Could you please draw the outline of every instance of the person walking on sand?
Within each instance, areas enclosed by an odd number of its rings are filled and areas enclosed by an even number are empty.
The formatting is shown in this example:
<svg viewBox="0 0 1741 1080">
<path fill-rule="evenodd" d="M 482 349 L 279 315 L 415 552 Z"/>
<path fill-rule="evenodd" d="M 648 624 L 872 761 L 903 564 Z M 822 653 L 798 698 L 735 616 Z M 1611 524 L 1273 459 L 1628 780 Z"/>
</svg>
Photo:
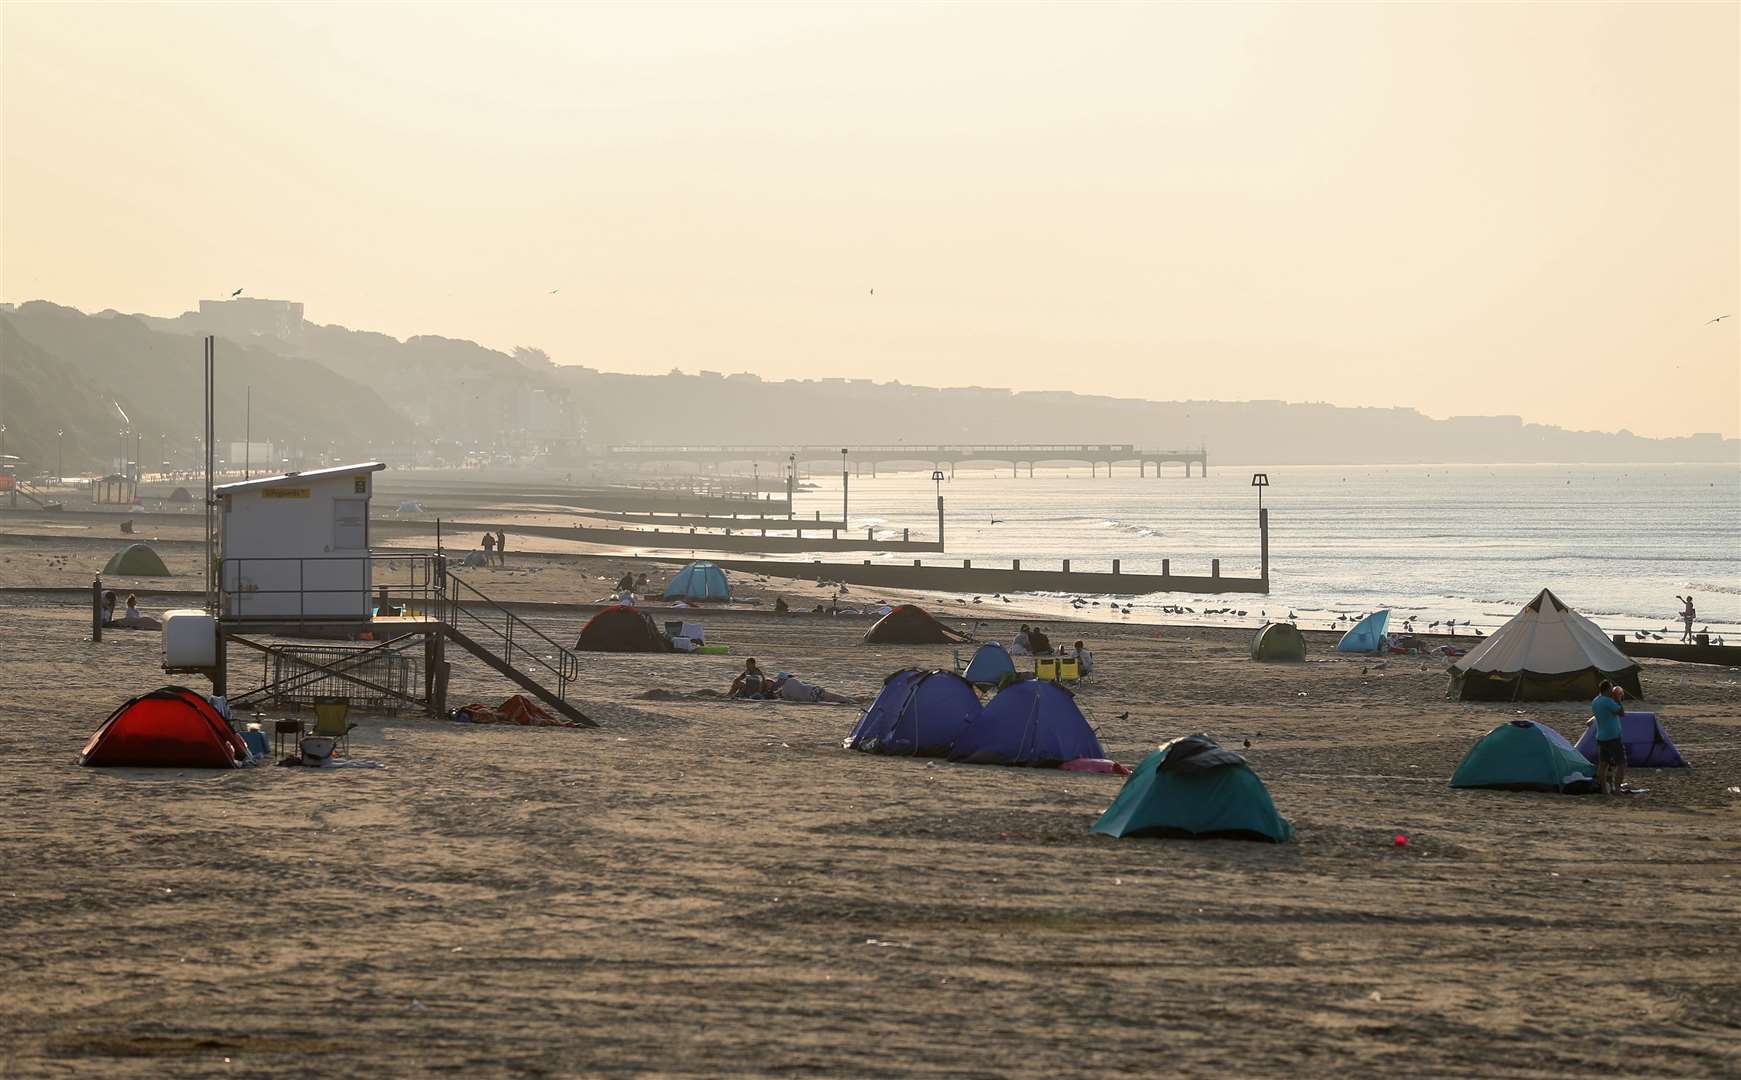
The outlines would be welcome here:
<svg viewBox="0 0 1741 1080">
<path fill-rule="evenodd" d="M 1604 794 L 1617 794 L 1624 782 L 1626 765 L 1621 718 L 1624 711 L 1620 699 L 1623 693 L 1608 680 L 1600 682 L 1597 696 L 1592 700 L 1591 707 L 1595 721 L 1598 750 L 1596 780 L 1599 791 Z"/>
<path fill-rule="evenodd" d="M 1692 643 L 1696 641 L 1693 630 L 1696 614 L 1693 597 L 1690 593 L 1684 597 L 1676 595 L 1676 599 L 1682 601 L 1684 605 L 1681 615 L 1684 625 L 1684 632 L 1681 643 Z"/>
<path fill-rule="evenodd" d="M 486 531 L 483 535 L 482 542 L 485 558 L 485 566 L 493 564 L 493 559 L 495 544 L 495 536 L 490 532 Z"/>
<path fill-rule="evenodd" d="M 498 564 L 505 567 L 506 538 L 504 531 L 499 529 L 496 533 L 496 544 Z"/>
</svg>

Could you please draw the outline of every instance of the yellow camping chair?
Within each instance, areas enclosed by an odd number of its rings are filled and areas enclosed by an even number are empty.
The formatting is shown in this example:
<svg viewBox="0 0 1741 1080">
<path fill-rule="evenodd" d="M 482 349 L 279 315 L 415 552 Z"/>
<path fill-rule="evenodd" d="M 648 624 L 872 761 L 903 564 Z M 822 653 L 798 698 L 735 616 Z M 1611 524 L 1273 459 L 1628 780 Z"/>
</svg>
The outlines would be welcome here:
<svg viewBox="0 0 1741 1080">
<path fill-rule="evenodd" d="M 1058 681 L 1078 681 L 1081 677 L 1080 662 L 1074 658 L 1061 658 L 1058 662 Z"/>
<path fill-rule="evenodd" d="M 349 697 L 328 697 L 317 699 L 314 703 L 316 721 L 311 735 L 334 737 L 347 754 L 349 754 L 348 735 L 358 725 L 348 722 Z"/>
<path fill-rule="evenodd" d="M 1059 677 L 1059 662 L 1057 658 L 1035 658 L 1035 679 L 1041 681 L 1057 682 Z"/>
</svg>

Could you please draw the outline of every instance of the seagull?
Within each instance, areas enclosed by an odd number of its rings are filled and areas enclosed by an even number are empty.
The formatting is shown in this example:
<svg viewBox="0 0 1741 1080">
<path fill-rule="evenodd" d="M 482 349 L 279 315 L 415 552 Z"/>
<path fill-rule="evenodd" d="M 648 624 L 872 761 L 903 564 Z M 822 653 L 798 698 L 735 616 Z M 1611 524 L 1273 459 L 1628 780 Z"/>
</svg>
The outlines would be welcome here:
<svg viewBox="0 0 1741 1080">
<path fill-rule="evenodd" d="M 990 524 L 993 525 L 1004 523 L 1004 519 L 996 519 L 995 517 L 990 519 Z"/>
<path fill-rule="evenodd" d="M 557 289 L 551 289 L 546 295 L 554 295 L 556 294 L 561 290 Z"/>
<path fill-rule="evenodd" d="M 243 289 L 239 288 L 235 290 L 229 295 L 233 298 L 238 296 L 242 293 Z"/>
<path fill-rule="evenodd" d="M 1732 317 L 1732 314 L 1725 314 L 1713 318 L 1707 321 L 1706 325 L 1719 322 L 1724 319 Z"/>
<path fill-rule="evenodd" d="M 1130 714 L 1127 710 L 1126 712 L 1119 714 L 1118 719 L 1121 721 L 1127 720 Z"/>
</svg>

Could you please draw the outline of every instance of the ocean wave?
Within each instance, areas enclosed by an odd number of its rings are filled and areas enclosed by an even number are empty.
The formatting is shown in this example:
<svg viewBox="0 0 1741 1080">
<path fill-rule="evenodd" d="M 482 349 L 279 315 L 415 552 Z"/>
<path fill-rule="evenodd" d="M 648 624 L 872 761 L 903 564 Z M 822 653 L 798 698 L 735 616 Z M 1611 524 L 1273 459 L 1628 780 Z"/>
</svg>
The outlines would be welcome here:
<svg viewBox="0 0 1741 1080">
<path fill-rule="evenodd" d="M 1164 532 L 1159 527 L 1121 521 L 1114 519 L 1105 519 L 1101 521 L 1102 526 L 1145 538 L 1163 536 Z"/>
</svg>

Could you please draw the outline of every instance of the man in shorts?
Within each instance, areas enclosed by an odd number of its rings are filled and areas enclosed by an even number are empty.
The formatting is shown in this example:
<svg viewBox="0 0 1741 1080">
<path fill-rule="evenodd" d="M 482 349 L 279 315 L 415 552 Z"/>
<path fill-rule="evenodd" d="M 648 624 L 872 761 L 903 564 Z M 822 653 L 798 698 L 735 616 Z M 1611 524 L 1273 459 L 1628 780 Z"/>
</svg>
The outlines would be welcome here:
<svg viewBox="0 0 1741 1080">
<path fill-rule="evenodd" d="M 1604 794 L 1615 794 L 1620 792 L 1625 780 L 1626 761 L 1622 732 L 1623 707 L 1620 700 L 1623 692 L 1607 680 L 1603 680 L 1591 706 L 1596 725 L 1598 752 L 1596 779 L 1600 791 Z"/>
</svg>

